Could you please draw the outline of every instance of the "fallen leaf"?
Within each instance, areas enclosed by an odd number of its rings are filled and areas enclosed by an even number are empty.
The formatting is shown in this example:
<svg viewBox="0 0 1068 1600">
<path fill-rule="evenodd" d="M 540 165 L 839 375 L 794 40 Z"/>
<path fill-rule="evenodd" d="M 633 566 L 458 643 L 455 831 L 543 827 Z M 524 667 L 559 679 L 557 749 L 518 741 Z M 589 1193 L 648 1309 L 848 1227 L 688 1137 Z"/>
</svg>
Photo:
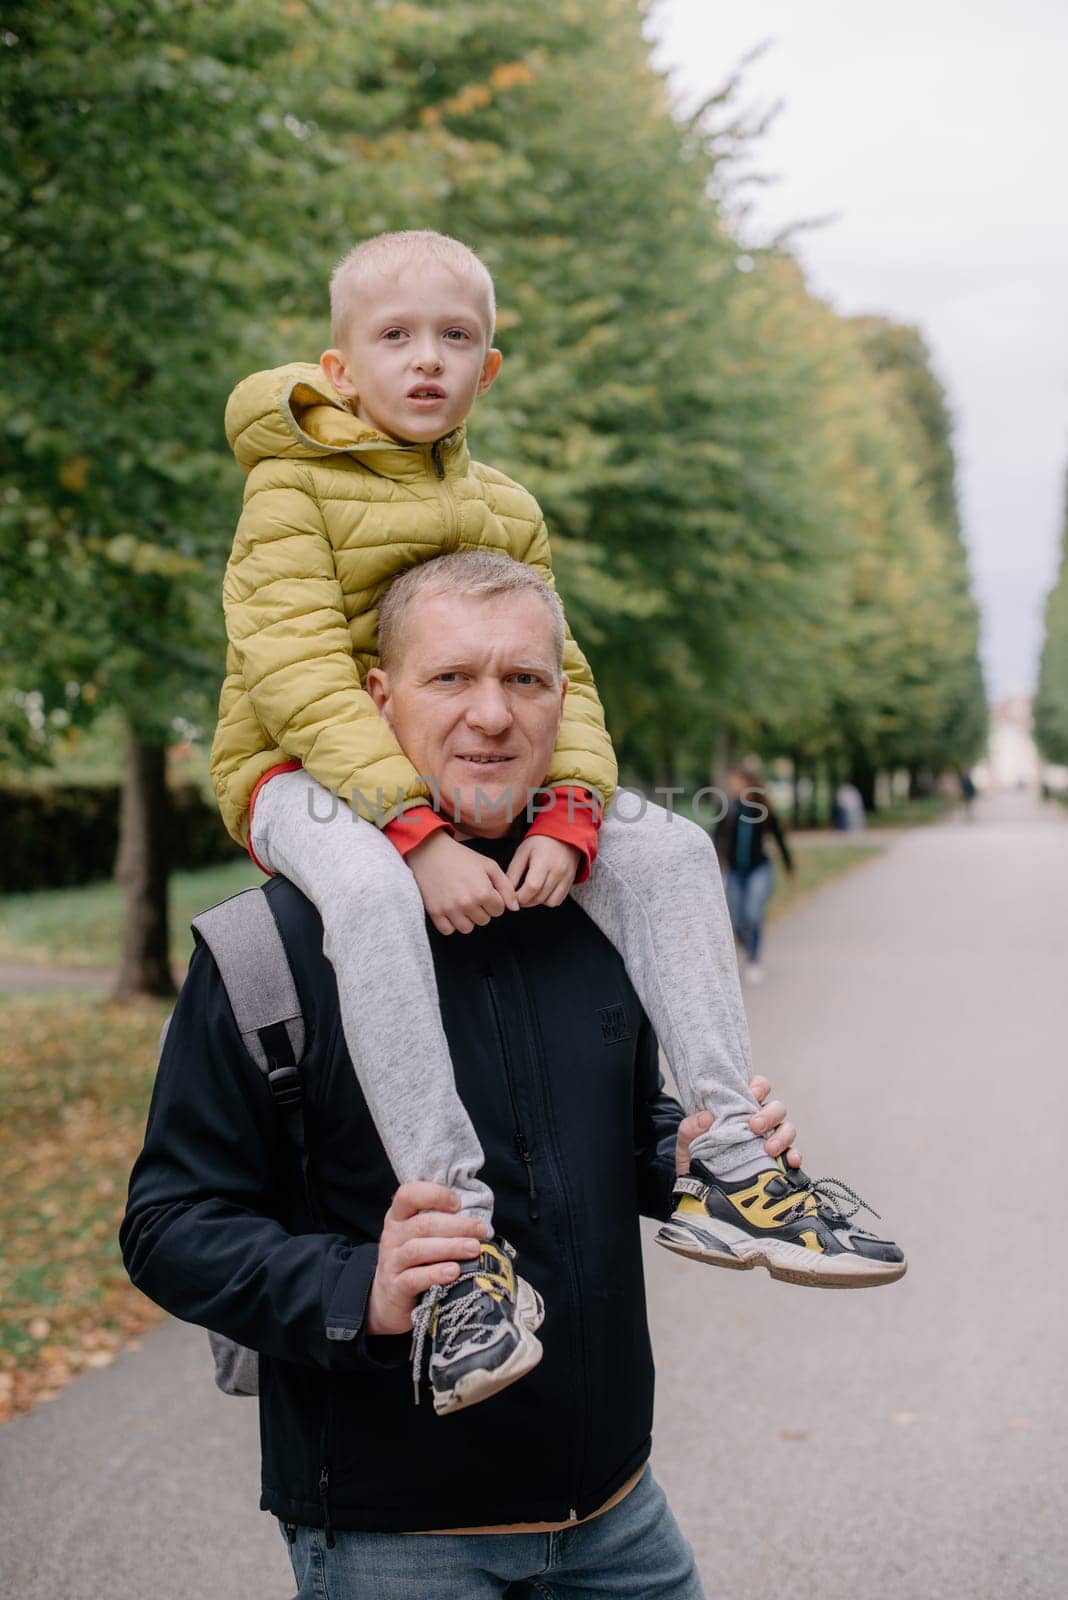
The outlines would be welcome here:
<svg viewBox="0 0 1068 1600">
<path fill-rule="evenodd" d="M 893 1421 L 900 1425 L 908 1425 L 914 1423 L 918 1420 L 917 1414 L 907 1411 L 893 1413 Z"/>
<path fill-rule="evenodd" d="M 784 1441 L 801 1441 L 807 1439 L 807 1432 L 799 1430 L 785 1429 L 779 1430 L 778 1437 Z"/>
<path fill-rule="evenodd" d="M 1032 1429 L 1034 1425 L 1032 1419 L 1025 1417 L 1012 1418 L 1009 1424 L 1010 1427 L 1016 1430 L 1024 1431 Z"/>
</svg>

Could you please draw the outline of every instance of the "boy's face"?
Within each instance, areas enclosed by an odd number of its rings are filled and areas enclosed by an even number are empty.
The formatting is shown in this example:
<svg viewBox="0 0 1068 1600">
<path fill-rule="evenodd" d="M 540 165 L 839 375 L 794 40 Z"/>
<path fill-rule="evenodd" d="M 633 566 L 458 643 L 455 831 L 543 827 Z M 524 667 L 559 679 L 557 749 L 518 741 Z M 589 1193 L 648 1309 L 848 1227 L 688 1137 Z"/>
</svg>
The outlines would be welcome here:
<svg viewBox="0 0 1068 1600">
<path fill-rule="evenodd" d="M 486 391 L 500 370 L 501 353 L 491 348 L 486 306 L 476 287 L 437 261 L 425 261 L 405 266 L 395 278 L 375 273 L 366 281 L 353 308 L 345 347 L 326 351 L 321 359 L 322 370 L 336 389 L 352 400 L 355 414 L 373 428 L 402 442 L 428 443 L 446 435 L 467 418 L 476 397 Z"/>
</svg>

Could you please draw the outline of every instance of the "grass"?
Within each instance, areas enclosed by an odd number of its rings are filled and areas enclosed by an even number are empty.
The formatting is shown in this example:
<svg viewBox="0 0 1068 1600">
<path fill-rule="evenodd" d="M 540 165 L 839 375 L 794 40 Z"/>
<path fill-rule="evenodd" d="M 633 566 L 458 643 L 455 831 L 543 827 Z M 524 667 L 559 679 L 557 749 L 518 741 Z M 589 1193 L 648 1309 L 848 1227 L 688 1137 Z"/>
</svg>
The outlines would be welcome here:
<svg viewBox="0 0 1068 1600">
<path fill-rule="evenodd" d="M 922 825 L 939 820 L 955 807 L 957 802 L 936 794 L 914 799 L 897 799 L 867 816 L 868 829 L 878 829 L 884 827 L 902 827 Z"/>
<path fill-rule="evenodd" d="M 775 922 L 785 916 L 803 900 L 836 878 L 882 853 L 886 845 L 875 841 L 860 843 L 806 843 L 793 841 L 792 854 L 796 870 L 792 878 L 777 865 L 776 886 L 769 906 L 768 921 Z"/>
<path fill-rule="evenodd" d="M 96 967 L 116 966 L 121 948 L 122 904 L 118 886 L 109 882 L 74 888 L 0 898 L 0 959 L 31 964 Z M 175 874 L 171 881 L 171 953 L 179 970 L 186 965 L 192 946 L 189 923 L 198 911 L 263 878 L 251 862 L 240 858 L 231 864 Z M 794 904 L 839 874 L 866 860 L 883 848 L 876 841 L 807 843 L 801 835 L 794 853 L 797 871 L 793 880 L 780 870 L 770 914 L 773 920 L 785 914 Z"/>
<path fill-rule="evenodd" d="M 122 897 L 119 887 L 111 881 L 72 888 L 0 897 L 0 960 L 47 965 L 105 967 L 119 964 L 122 932 Z M 188 923 L 198 911 L 263 878 L 250 860 L 238 856 L 232 863 L 172 875 L 170 919 L 172 960 L 180 969 L 186 965 L 193 945 Z"/>
<path fill-rule="evenodd" d="M 50 1397 L 76 1372 L 108 1364 L 121 1347 L 162 1316 L 126 1279 L 116 1242 L 130 1168 L 140 1147 L 155 1067 L 158 1034 L 167 1006 L 154 1003 L 118 1009 L 80 997 L 48 995 L 0 1000 L 0 1235 L 5 1243 L 0 1265 L 0 1419 Z"/>
</svg>

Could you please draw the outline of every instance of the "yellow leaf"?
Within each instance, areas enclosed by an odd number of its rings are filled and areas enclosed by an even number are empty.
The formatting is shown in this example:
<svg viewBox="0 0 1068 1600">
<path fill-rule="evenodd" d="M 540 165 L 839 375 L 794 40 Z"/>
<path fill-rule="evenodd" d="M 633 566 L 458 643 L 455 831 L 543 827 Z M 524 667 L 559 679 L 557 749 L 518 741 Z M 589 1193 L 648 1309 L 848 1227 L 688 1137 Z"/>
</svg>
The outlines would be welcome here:
<svg viewBox="0 0 1068 1600">
<path fill-rule="evenodd" d="M 495 67 L 491 74 L 490 81 L 494 89 L 507 90 L 515 87 L 528 85 L 534 81 L 534 73 L 525 62 L 517 62 L 502 63 Z"/>
<path fill-rule="evenodd" d="M 84 490 L 87 478 L 88 466 L 87 458 L 79 456 L 69 459 L 62 467 L 60 473 L 60 482 L 64 488 L 73 493 L 80 493 Z"/>
</svg>

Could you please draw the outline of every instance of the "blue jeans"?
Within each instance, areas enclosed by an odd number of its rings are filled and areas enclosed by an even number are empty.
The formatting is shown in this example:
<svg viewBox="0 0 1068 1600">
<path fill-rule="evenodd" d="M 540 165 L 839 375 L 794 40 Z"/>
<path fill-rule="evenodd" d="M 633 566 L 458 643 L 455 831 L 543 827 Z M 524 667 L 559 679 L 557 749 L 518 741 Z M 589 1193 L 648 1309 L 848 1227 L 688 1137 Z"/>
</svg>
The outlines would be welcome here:
<svg viewBox="0 0 1068 1600">
<path fill-rule="evenodd" d="M 770 862 L 765 862 L 745 874 L 728 869 L 726 880 L 726 894 L 731 920 L 736 937 L 751 962 L 756 963 L 759 959 L 765 910 L 774 886 L 774 870 Z"/>
<path fill-rule="evenodd" d="M 661 1489 L 648 1467 L 638 1484 L 615 1508 L 591 1520 L 555 1533 L 422 1535 L 337 1531 L 335 1548 L 329 1549 L 320 1529 L 299 1527 L 290 1553 L 299 1588 L 294 1600 L 688 1600 L 706 1600 L 691 1549 L 681 1533 Z"/>
</svg>

